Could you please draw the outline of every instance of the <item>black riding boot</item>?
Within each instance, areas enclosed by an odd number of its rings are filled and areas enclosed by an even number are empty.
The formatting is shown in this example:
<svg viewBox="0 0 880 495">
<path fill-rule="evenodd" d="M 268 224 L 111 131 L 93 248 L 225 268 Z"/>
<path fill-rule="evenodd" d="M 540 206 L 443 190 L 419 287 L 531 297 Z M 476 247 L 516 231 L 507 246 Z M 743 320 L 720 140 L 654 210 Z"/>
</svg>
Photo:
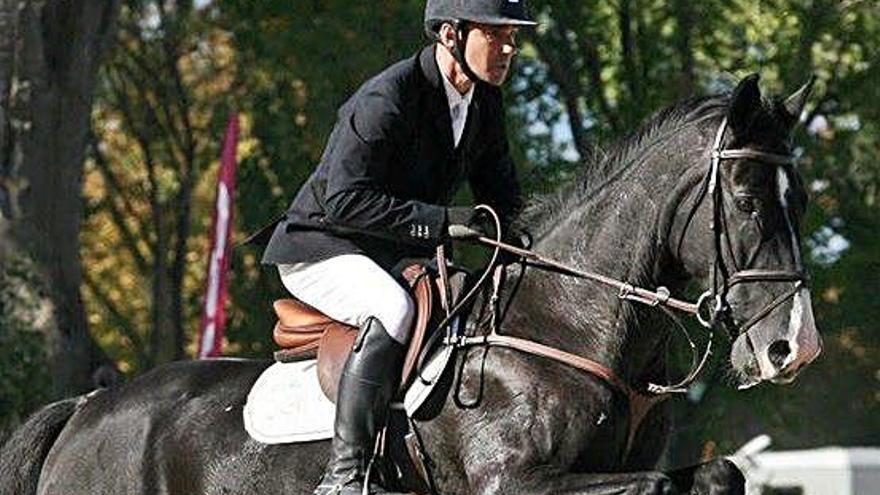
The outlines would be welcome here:
<svg viewBox="0 0 880 495">
<path fill-rule="evenodd" d="M 385 424 L 389 405 L 399 383 L 405 348 L 390 337 L 378 319 L 372 317 L 361 330 L 344 368 L 338 388 L 335 427 L 331 457 L 325 474 L 313 495 L 362 495 L 368 462 L 373 453 L 377 429 Z M 385 492 L 370 482 L 370 494 Z"/>
</svg>

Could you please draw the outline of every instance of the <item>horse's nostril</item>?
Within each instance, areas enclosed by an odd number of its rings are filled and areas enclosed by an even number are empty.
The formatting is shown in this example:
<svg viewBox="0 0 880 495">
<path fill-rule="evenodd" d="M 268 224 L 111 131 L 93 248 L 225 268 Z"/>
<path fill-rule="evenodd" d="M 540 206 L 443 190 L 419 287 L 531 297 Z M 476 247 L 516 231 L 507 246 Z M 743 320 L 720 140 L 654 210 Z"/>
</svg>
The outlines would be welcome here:
<svg viewBox="0 0 880 495">
<path fill-rule="evenodd" d="M 788 341 L 780 340 L 771 344 L 768 349 L 768 353 L 770 361 L 775 367 L 780 368 L 782 367 L 791 351 Z"/>
</svg>

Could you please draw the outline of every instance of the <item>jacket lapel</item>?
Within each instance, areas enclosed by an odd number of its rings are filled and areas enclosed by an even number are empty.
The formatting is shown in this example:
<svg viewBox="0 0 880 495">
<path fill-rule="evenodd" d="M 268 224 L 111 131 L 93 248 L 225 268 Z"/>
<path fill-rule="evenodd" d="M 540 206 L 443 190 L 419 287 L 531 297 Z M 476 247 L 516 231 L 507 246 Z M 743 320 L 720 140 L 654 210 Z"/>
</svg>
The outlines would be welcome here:
<svg viewBox="0 0 880 495">
<path fill-rule="evenodd" d="M 450 155 L 453 150 L 454 146 L 448 100 L 446 96 L 440 72 L 435 59 L 435 44 L 422 49 L 420 56 L 420 66 L 427 82 L 428 115 L 426 116 L 432 123 L 441 140 L 443 149 Z"/>
<path fill-rule="evenodd" d="M 481 84 L 478 83 L 474 89 L 474 94 L 468 109 L 467 119 L 465 125 L 459 145 L 460 151 L 463 155 L 467 155 L 470 149 L 478 132 L 480 119 Z"/>
</svg>

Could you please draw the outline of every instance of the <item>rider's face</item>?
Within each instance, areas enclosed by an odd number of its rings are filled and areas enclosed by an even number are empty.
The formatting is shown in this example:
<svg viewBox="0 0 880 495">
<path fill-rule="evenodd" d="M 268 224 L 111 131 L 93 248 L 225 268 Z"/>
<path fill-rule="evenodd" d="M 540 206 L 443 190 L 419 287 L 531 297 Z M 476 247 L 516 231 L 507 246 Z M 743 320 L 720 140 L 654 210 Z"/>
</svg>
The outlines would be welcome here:
<svg viewBox="0 0 880 495">
<path fill-rule="evenodd" d="M 465 54 L 466 60 L 475 74 L 485 81 L 496 86 L 502 85 L 508 76 L 512 60 L 517 51 L 516 40 L 518 28 L 514 26 L 500 26 L 480 24 L 473 24 L 468 37 Z"/>
</svg>

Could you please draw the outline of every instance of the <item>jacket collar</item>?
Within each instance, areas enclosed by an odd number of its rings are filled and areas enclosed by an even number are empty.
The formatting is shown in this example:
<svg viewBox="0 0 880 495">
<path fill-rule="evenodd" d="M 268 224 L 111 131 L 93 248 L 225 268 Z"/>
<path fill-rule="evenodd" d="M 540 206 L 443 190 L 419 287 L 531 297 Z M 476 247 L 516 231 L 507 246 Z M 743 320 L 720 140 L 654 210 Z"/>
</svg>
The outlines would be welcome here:
<svg viewBox="0 0 880 495">
<path fill-rule="evenodd" d="M 421 70 L 427 83 L 428 111 L 428 117 L 432 122 L 438 135 L 442 137 L 443 147 L 451 153 L 454 145 L 451 127 L 451 120 L 447 97 L 441 79 L 442 75 L 435 59 L 435 43 L 424 47 L 418 57 Z"/>
<path fill-rule="evenodd" d="M 440 70 L 435 59 L 435 51 L 436 43 L 432 43 L 422 49 L 418 57 L 420 66 L 423 74 L 431 87 L 439 91 L 443 90 Z"/>
<path fill-rule="evenodd" d="M 448 100 L 441 77 L 445 77 L 440 71 L 435 56 L 436 43 L 432 43 L 422 49 L 418 56 L 420 68 L 429 86 L 430 102 L 430 115 L 438 131 L 443 138 L 446 146 L 451 152 L 454 148 Z M 477 82 L 474 89 L 474 93 L 469 108 L 467 120 L 459 147 L 465 147 L 469 145 L 476 129 L 472 123 L 478 118 L 481 94 L 484 89 L 481 82 Z"/>
</svg>

